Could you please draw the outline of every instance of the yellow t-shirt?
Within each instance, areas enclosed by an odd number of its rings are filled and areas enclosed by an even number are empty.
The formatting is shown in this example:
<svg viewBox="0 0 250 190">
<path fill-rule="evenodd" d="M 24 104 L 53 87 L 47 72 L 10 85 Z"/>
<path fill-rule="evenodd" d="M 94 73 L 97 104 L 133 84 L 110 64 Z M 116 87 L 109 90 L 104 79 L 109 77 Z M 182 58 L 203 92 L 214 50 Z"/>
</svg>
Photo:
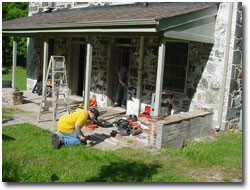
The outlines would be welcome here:
<svg viewBox="0 0 250 190">
<path fill-rule="evenodd" d="M 63 115 L 59 120 L 57 126 L 57 127 L 59 131 L 67 133 L 71 133 L 75 131 L 75 123 L 77 123 L 81 129 L 86 122 L 88 118 L 88 111 L 79 109 L 69 114 L 68 113 Z"/>
</svg>

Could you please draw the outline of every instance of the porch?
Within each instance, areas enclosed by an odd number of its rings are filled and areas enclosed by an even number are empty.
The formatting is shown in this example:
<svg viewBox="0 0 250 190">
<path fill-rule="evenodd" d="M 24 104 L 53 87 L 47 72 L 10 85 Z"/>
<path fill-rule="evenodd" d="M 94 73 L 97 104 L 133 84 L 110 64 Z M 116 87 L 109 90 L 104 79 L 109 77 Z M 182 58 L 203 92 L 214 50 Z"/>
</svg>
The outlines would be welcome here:
<svg viewBox="0 0 250 190">
<path fill-rule="evenodd" d="M 29 79 L 35 82 L 38 74 L 43 72 L 43 84 L 46 84 L 45 77 L 47 70 L 50 55 L 60 55 L 66 57 L 70 91 L 74 94 L 82 96 L 82 101 L 86 110 L 89 109 L 89 99 L 92 95 L 96 97 L 98 104 L 110 111 L 115 109 L 110 107 L 114 101 L 116 81 L 116 74 L 120 64 L 126 61 L 129 66 L 128 93 L 126 115 L 133 114 L 138 115 L 143 112 L 145 107 L 154 104 L 151 129 L 147 132 L 146 143 L 159 148 L 163 146 L 162 139 L 170 123 L 179 122 L 178 115 L 173 122 L 159 123 L 156 118 L 163 116 L 162 120 L 167 113 L 162 111 L 162 93 L 165 88 L 177 91 L 175 105 L 180 107 L 180 111 L 187 112 L 200 109 L 205 101 L 207 108 L 215 107 L 218 101 L 206 95 L 208 90 L 208 82 L 203 73 L 209 60 L 214 40 L 215 19 L 217 14 L 217 4 L 184 4 L 178 5 L 166 3 L 167 4 L 154 4 L 148 7 L 142 7 L 138 4 L 134 7 L 126 7 L 119 9 L 111 8 L 113 12 L 108 9 L 72 10 L 66 13 L 73 20 L 69 20 L 65 24 L 60 11 L 42 13 L 18 20 L 23 24 L 17 26 L 14 20 L 3 23 L 3 36 L 15 36 L 13 44 L 13 68 L 15 68 L 16 62 L 16 36 L 24 36 L 29 37 L 30 50 L 33 57 L 26 62 L 32 67 L 27 75 L 27 84 Z M 193 116 L 191 112 L 182 117 L 187 121 L 184 126 L 190 131 L 191 118 L 211 115 L 210 111 L 201 116 L 198 111 Z M 215 69 L 212 63 L 212 70 L 206 69 L 209 76 L 214 75 Z M 219 98 L 218 87 L 214 88 L 213 95 Z M 209 131 L 217 118 L 209 119 L 214 120 L 206 127 Z M 15 70 L 13 69 L 13 88 L 15 92 Z M 106 16 L 96 18 L 98 14 Z M 111 20 L 114 18 L 122 20 Z M 46 20 L 51 20 L 48 24 Z"/>
<path fill-rule="evenodd" d="M 85 127 L 82 128 L 84 135 L 89 136 L 94 143 L 90 146 L 105 150 L 114 150 L 123 147 L 131 147 L 135 148 L 139 147 L 141 148 L 145 147 L 153 149 L 158 149 L 163 147 L 167 144 L 174 147 L 182 147 L 185 140 L 189 140 L 204 134 L 212 130 L 211 119 L 213 115 L 212 112 L 206 111 L 198 111 L 194 112 L 189 112 L 175 115 L 159 119 L 149 119 L 147 123 L 142 123 L 142 133 L 134 136 L 131 135 L 127 136 L 122 136 L 118 134 L 114 137 L 110 135 L 113 130 L 117 131 L 117 127 L 113 126 L 108 128 L 103 128 L 99 126 L 93 130 L 90 130 Z M 54 129 L 52 113 L 41 114 L 40 122 L 37 122 L 37 116 L 38 116 L 41 97 L 29 91 L 23 91 L 23 104 L 16 105 L 14 106 L 24 111 L 27 113 L 17 114 L 13 115 L 14 119 L 6 120 L 2 120 L 2 125 L 5 126 L 22 123 L 29 123 L 37 126 L 43 129 L 48 130 L 59 135 L 61 134 Z M 118 118 L 127 117 L 125 110 L 121 108 L 115 108 L 107 106 L 109 107 L 97 107 L 100 113 L 99 119 L 103 119 L 110 123 L 114 121 Z M 73 96 L 69 96 L 69 107 L 73 110 L 78 108 L 78 104 L 74 103 L 79 101 L 79 97 Z M 66 113 L 66 109 L 63 107 L 59 107 L 57 117 L 57 121 L 60 117 L 60 116 Z M 51 98 L 47 98 L 49 110 L 52 110 Z M 8 105 L 3 103 L 3 105 L 8 107 Z"/>
</svg>

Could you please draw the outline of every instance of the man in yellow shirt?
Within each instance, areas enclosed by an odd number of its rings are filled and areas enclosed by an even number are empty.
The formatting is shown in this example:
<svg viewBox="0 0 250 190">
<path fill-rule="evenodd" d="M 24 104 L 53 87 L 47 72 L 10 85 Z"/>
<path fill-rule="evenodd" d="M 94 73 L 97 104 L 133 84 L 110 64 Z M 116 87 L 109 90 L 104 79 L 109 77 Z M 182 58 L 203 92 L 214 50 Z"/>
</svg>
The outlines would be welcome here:
<svg viewBox="0 0 250 190">
<path fill-rule="evenodd" d="M 62 135 L 60 137 L 54 134 L 52 136 L 52 144 L 56 150 L 57 149 L 58 149 L 63 145 L 67 146 L 78 145 L 83 141 L 83 142 L 87 140 L 85 136 L 83 134 L 81 130 L 81 129 L 87 121 L 88 120 L 92 120 L 97 119 L 97 118 L 99 114 L 98 110 L 94 108 L 93 108 L 88 111 L 80 109 L 77 110 L 69 114 L 67 113 L 62 116 L 59 120 L 57 126 L 58 130 Z"/>
</svg>

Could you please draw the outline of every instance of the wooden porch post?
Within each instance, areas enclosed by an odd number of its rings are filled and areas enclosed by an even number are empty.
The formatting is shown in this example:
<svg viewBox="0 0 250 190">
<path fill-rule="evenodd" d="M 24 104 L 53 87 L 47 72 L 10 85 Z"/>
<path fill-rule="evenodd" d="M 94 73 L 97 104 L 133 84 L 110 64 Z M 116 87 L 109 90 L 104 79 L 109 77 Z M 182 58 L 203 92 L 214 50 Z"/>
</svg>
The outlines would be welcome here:
<svg viewBox="0 0 250 190">
<path fill-rule="evenodd" d="M 91 43 L 92 43 L 91 39 L 89 39 L 89 41 L 87 45 L 87 49 L 86 66 L 86 73 L 85 86 L 84 103 L 84 109 L 87 110 L 88 110 L 89 106 L 90 87 L 91 80 L 92 66 L 92 50 L 93 48 Z"/>
<path fill-rule="evenodd" d="M 43 97 L 44 98 L 43 101 L 44 103 L 46 100 L 46 95 L 45 96 L 44 94 L 46 94 L 46 75 L 47 71 L 48 63 L 48 47 L 49 49 L 48 45 L 48 41 L 46 40 L 44 40 L 44 47 L 43 62 L 43 93 L 42 91 Z M 44 106 L 46 105 L 41 105 Z"/>
<path fill-rule="evenodd" d="M 165 59 L 166 43 L 165 39 L 162 39 L 160 43 L 158 54 L 158 62 L 157 71 L 156 88 L 155 105 L 155 107 L 154 116 L 158 116 L 160 115 L 161 101 L 162 86 L 163 82 L 164 67 Z"/>
<path fill-rule="evenodd" d="M 143 67 L 144 51 L 144 43 L 145 37 L 143 36 L 141 36 L 140 45 L 140 53 L 139 60 L 138 75 L 137 87 L 137 91 L 138 107 L 138 113 L 137 113 L 139 117 L 141 106 L 141 97 L 142 81 L 142 73 Z"/>
<path fill-rule="evenodd" d="M 12 87 L 13 91 L 16 91 L 16 71 L 17 55 L 17 41 L 16 36 L 14 36 L 13 45 L 13 61 L 12 76 Z"/>
</svg>

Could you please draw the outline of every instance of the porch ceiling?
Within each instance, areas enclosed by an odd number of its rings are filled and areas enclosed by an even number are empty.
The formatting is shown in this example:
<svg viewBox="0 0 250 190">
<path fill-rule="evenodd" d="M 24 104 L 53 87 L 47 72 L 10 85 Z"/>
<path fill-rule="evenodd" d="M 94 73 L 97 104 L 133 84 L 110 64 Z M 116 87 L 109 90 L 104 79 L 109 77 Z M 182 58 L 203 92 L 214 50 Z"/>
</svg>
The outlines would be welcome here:
<svg viewBox="0 0 250 190">
<path fill-rule="evenodd" d="M 199 41 L 205 38 L 199 38 L 199 34 L 204 36 L 204 31 L 210 31 L 205 35 L 210 39 L 205 42 L 211 42 L 212 31 L 215 29 L 213 24 L 217 10 L 217 5 L 213 3 L 204 4 L 202 3 L 149 3 L 149 7 L 135 6 L 125 6 L 118 7 L 112 6 L 99 8 L 81 9 L 60 10 L 47 13 L 41 13 L 28 17 L 6 21 L 2 22 L 2 32 L 3 36 L 14 35 L 19 36 L 39 34 L 60 33 L 140 33 L 155 33 L 164 31 L 164 36 L 174 38 Z M 208 17 L 210 23 L 206 25 Z M 187 35 L 187 33 L 196 35 Z M 200 20 L 205 19 L 205 22 Z M 200 30 L 201 26 L 204 29 Z M 206 29 L 211 27 L 212 29 Z M 196 28 L 194 30 L 190 28 Z"/>
</svg>

